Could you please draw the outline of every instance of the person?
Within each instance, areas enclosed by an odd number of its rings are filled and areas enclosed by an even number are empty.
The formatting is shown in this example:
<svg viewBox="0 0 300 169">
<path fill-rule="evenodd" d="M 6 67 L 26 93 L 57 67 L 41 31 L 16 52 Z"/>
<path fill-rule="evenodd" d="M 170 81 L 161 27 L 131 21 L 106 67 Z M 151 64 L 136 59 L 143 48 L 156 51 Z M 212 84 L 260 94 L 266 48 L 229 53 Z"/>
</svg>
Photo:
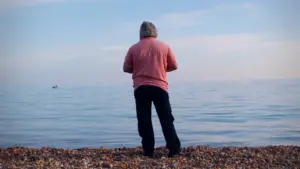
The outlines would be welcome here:
<svg viewBox="0 0 300 169">
<path fill-rule="evenodd" d="M 140 40 L 129 48 L 126 55 L 123 66 L 123 71 L 132 74 L 135 101 L 138 125 L 138 131 L 142 141 L 141 141 L 145 157 L 153 157 L 155 141 L 152 123 L 151 114 L 152 101 L 154 105 L 159 118 L 166 143 L 166 146 L 169 151 L 168 156 L 172 157 L 175 155 L 179 155 L 181 150 L 181 144 L 176 132 L 174 125 L 174 119 L 169 99 L 167 78 L 166 76 L 167 72 L 171 72 L 177 69 L 177 63 L 175 55 L 169 46 L 161 41 L 157 40 L 157 31 L 156 27 L 152 22 L 144 21 L 140 27 Z"/>
</svg>

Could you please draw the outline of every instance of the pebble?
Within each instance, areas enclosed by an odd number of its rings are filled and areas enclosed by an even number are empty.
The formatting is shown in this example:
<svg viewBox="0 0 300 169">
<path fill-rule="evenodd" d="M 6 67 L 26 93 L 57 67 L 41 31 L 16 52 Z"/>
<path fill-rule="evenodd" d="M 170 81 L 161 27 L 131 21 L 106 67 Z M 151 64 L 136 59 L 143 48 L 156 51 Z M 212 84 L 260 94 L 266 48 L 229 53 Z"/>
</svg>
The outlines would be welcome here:
<svg viewBox="0 0 300 169">
<path fill-rule="evenodd" d="M 142 151 L 141 147 L 133 148 L 125 148 L 110 149 L 103 147 L 96 149 L 83 148 L 81 149 L 61 149 L 44 147 L 39 149 L 20 147 L 4 148 L 0 149 L 0 168 L 60 168 L 105 168 L 154 168 L 183 168 L 187 169 L 198 168 L 236 168 L 240 169 L 247 168 L 289 168 L 293 169 L 300 168 L 300 154 L 298 146 L 277 146 L 255 147 L 226 147 L 218 148 L 207 146 L 194 146 L 192 147 L 184 147 L 182 150 L 182 154 L 180 157 L 172 158 L 166 158 L 168 151 L 165 147 L 158 147 L 155 151 L 154 158 L 143 157 L 141 151 Z"/>
</svg>

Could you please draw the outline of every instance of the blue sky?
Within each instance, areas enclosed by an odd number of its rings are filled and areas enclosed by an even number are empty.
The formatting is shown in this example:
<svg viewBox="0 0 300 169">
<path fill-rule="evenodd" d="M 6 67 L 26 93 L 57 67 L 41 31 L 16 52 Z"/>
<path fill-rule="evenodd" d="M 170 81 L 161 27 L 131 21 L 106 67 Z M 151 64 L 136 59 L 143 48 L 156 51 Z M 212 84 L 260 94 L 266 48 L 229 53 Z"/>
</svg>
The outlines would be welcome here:
<svg viewBox="0 0 300 169">
<path fill-rule="evenodd" d="M 300 5 L 298 0 L 266 0 L 262 1 L 256 0 L 210 0 L 160 1 L 156 0 L 149 2 L 134 0 L 28 0 L 20 1 L 16 0 L 8 2 L 0 2 L 1 37 L 6 40 L 1 40 L 0 73 L 0 83 L 9 84 L 109 84 L 131 82 L 131 76 L 122 72 L 122 65 L 126 51 L 130 45 L 137 42 L 139 27 L 142 21 L 147 20 L 154 22 L 159 30 L 159 39 L 164 41 L 172 47 L 177 57 L 179 66 L 178 71 L 168 74 L 171 82 L 214 80 L 240 80 L 258 78 L 291 78 L 300 77 L 300 32 L 299 11 L 296 7 Z"/>
</svg>

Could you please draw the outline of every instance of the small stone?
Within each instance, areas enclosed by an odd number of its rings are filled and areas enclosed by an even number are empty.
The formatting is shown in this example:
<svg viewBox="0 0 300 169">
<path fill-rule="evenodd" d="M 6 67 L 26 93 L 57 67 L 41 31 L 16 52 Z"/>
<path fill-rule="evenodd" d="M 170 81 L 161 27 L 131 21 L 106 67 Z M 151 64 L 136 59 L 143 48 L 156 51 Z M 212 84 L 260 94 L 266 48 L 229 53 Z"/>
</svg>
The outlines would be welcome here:
<svg viewBox="0 0 300 169">
<path fill-rule="evenodd" d="M 171 168 L 177 168 L 178 165 L 176 163 L 172 163 L 168 166 Z"/>
<path fill-rule="evenodd" d="M 122 157 L 119 155 L 120 156 L 116 156 L 114 159 L 114 161 L 122 161 Z"/>
<path fill-rule="evenodd" d="M 104 162 L 103 164 L 102 162 L 102 167 L 110 168 L 111 166 L 111 164 Z"/>
<path fill-rule="evenodd" d="M 106 160 L 107 156 L 103 154 L 100 155 L 100 160 Z"/>
</svg>

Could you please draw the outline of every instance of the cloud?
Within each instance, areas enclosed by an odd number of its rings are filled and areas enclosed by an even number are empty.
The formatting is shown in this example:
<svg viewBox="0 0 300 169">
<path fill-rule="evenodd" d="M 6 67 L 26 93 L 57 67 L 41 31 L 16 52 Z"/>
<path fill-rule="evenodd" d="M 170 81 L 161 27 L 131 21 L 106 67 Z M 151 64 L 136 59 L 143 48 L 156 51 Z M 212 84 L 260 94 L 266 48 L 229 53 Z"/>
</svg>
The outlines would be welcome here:
<svg viewBox="0 0 300 169">
<path fill-rule="evenodd" d="M 213 7 L 209 9 L 184 12 L 168 13 L 163 15 L 156 19 L 154 19 L 154 22 L 159 24 L 162 25 L 169 25 L 174 26 L 187 27 L 199 25 L 203 24 L 207 18 L 212 17 L 210 16 L 215 15 L 220 12 L 225 12 L 227 11 L 240 9 L 245 10 L 249 10 L 254 9 L 255 5 L 253 3 L 245 2 L 246 3 L 228 4 L 218 5 Z"/>
<path fill-rule="evenodd" d="M 160 19 L 158 19 L 154 22 L 160 24 L 166 24 L 176 26 L 183 26 L 181 27 L 188 26 L 193 26 L 203 24 L 203 21 L 202 21 L 208 13 L 208 11 L 194 11 L 190 12 L 174 13 L 172 13 L 166 14 L 160 17 Z"/>
<path fill-rule="evenodd" d="M 244 52 L 248 50 L 249 50 L 249 45 L 255 43 L 265 40 L 267 38 L 263 36 L 255 34 L 224 34 L 226 35 L 222 35 L 200 36 L 193 36 L 176 39 L 170 40 L 170 43 L 176 47 L 185 46 L 189 49 L 191 48 L 194 49 L 204 48 L 205 50 L 209 50 L 214 52 L 218 54 L 220 53 L 235 52 Z"/>
<path fill-rule="evenodd" d="M 64 2 L 68 0 L 3 0 L 5 1 L 0 1 L 0 9 L 4 9 L 16 7 L 21 6 L 29 6 L 38 4 L 43 3 L 49 3 Z"/>
<path fill-rule="evenodd" d="M 243 9 L 241 10 L 248 9 L 253 9 L 255 8 L 255 4 L 249 2 L 245 2 L 243 3 L 227 4 L 219 5 L 215 6 L 212 10 L 226 10 L 239 9 Z"/>
<path fill-rule="evenodd" d="M 226 35 L 202 36 L 194 36 L 169 40 L 168 42 L 174 50 L 177 56 L 180 66 L 179 75 L 176 76 L 188 81 L 192 79 L 196 80 L 203 79 L 239 79 L 281 77 L 300 77 L 300 49 L 296 46 L 300 46 L 300 41 L 281 41 L 273 40 L 263 35 L 257 34 L 228 34 Z"/>
<path fill-rule="evenodd" d="M 153 18 L 143 19 L 146 20 L 151 21 L 159 27 L 159 29 L 166 30 L 169 32 L 177 28 L 179 29 L 183 27 L 192 27 L 202 25 L 206 23 L 208 21 L 213 18 L 217 18 L 225 12 L 236 10 L 242 10 L 243 12 L 248 11 L 254 10 L 257 6 L 255 4 L 248 2 L 243 3 L 227 4 L 226 4 L 214 6 L 214 7 L 206 9 L 189 11 L 176 12 L 166 13 Z M 123 27 L 127 28 L 126 29 L 125 32 L 133 32 L 137 30 L 142 21 L 140 20 L 138 21 L 127 21 L 123 22 Z"/>
<path fill-rule="evenodd" d="M 123 51 L 123 52 L 127 50 L 130 46 L 128 45 L 120 45 L 118 46 L 106 46 L 101 48 L 102 51 Z"/>
<path fill-rule="evenodd" d="M 110 80 L 111 76 L 118 76 L 122 73 L 121 68 L 126 53 L 129 45 L 116 45 L 106 46 L 102 44 L 86 44 L 82 45 L 77 45 L 63 46 L 46 50 L 40 49 L 36 49 L 32 51 L 18 51 L 18 53 L 8 53 L 0 58 L 0 84 L 6 82 L 18 82 L 29 83 L 34 81 L 38 83 L 50 83 L 54 81 L 58 81 L 62 83 L 74 82 L 75 83 L 87 83 L 95 81 L 101 83 Z M 123 77 L 119 77 L 119 81 L 123 79 Z"/>
<path fill-rule="evenodd" d="M 40 4 L 51 3 L 61 3 L 73 1 L 84 1 L 82 0 L 1 0 L 0 3 L 0 10 L 3 9 L 9 9 L 17 7 L 23 7 L 36 5 Z M 105 0 L 100 0 L 103 1 Z M 88 0 L 90 1 L 92 0 Z"/>
<path fill-rule="evenodd" d="M 291 41 L 275 40 L 260 34 L 248 34 L 225 34 L 210 36 L 198 36 L 182 37 L 166 40 L 166 43 L 170 44 L 176 55 L 179 63 L 179 68 L 177 72 L 169 74 L 170 81 L 177 82 L 206 80 L 239 79 L 267 78 L 286 77 L 300 77 L 300 41 Z M 0 61 L 1 67 L 0 80 L 6 76 L 6 81 L 22 81 L 42 83 L 49 83 L 53 82 L 64 83 L 101 83 L 108 82 L 112 83 L 129 82 L 131 78 L 123 74 L 121 69 L 127 49 L 132 44 L 106 46 L 98 44 L 86 44 L 86 46 L 71 46 L 67 48 L 48 51 L 36 51 L 23 56 L 10 57 Z M 10 76 L 4 72 L 13 72 Z"/>
</svg>

